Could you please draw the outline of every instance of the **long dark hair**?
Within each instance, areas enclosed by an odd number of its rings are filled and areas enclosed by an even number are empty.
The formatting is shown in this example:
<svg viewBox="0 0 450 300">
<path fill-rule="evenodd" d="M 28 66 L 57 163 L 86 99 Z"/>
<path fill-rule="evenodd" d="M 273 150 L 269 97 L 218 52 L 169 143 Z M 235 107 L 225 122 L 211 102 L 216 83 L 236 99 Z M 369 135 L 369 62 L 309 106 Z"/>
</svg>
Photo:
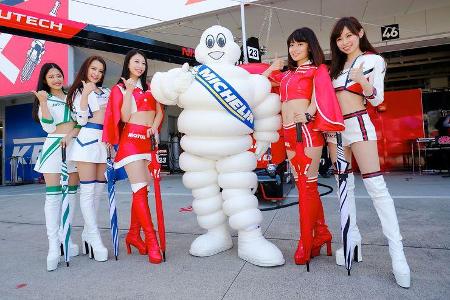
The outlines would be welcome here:
<svg viewBox="0 0 450 300">
<path fill-rule="evenodd" d="M 307 27 L 302 27 L 304 28 L 297 29 L 288 37 L 287 41 L 287 45 L 288 49 L 292 42 L 307 42 L 309 50 L 308 51 L 308 57 L 312 62 L 313 65 L 318 66 L 324 63 L 325 60 L 324 55 L 317 38 L 315 34 L 311 29 Z M 294 61 L 288 50 L 288 67 L 290 70 L 294 70 L 298 67 L 296 61 Z"/>
<path fill-rule="evenodd" d="M 344 67 L 347 57 L 345 53 L 341 52 L 337 45 L 337 40 L 341 35 L 345 27 L 352 33 L 358 36 L 360 32 L 363 28 L 359 21 L 354 17 L 343 17 L 337 21 L 333 28 L 330 38 L 331 60 L 330 75 L 332 79 L 336 79 L 342 71 Z M 362 52 L 369 52 L 378 53 L 375 49 L 371 44 L 368 39 L 365 30 L 363 36 L 359 40 L 359 47 Z"/>
<path fill-rule="evenodd" d="M 36 89 L 37 92 L 43 90 L 50 94 L 51 90 L 46 80 L 46 76 L 49 71 L 54 68 L 57 69 L 62 75 L 64 79 L 64 74 L 60 66 L 54 63 L 45 63 L 41 68 L 38 79 L 38 83 Z M 38 114 L 40 103 L 37 97 L 35 95 L 32 110 L 32 116 L 34 120 L 38 123 L 39 123 L 39 118 Z"/>
<path fill-rule="evenodd" d="M 148 85 L 146 81 L 147 77 L 148 67 L 147 59 L 145 55 L 142 51 L 136 49 L 132 49 L 126 54 L 121 75 L 124 79 L 128 79 L 130 78 L 130 74 L 129 65 L 131 59 L 134 55 L 138 54 L 140 55 L 145 59 L 146 63 L 145 71 L 143 73 L 140 77 L 141 84 L 143 88 L 143 92 L 148 90 Z M 121 78 L 120 77 L 117 83 L 117 84 L 121 84 L 119 83 L 125 84 Z"/>
<path fill-rule="evenodd" d="M 90 66 L 93 61 L 99 61 L 103 66 L 103 73 L 102 77 L 96 84 L 97 87 L 102 87 L 103 83 L 106 72 L 106 64 L 104 60 L 101 56 L 90 56 L 85 60 L 81 66 L 73 83 L 68 92 L 67 97 L 67 103 L 71 110 L 73 110 L 74 95 L 78 92 L 82 93 L 83 87 L 82 81 L 87 81 L 88 75 L 88 71 Z"/>
</svg>

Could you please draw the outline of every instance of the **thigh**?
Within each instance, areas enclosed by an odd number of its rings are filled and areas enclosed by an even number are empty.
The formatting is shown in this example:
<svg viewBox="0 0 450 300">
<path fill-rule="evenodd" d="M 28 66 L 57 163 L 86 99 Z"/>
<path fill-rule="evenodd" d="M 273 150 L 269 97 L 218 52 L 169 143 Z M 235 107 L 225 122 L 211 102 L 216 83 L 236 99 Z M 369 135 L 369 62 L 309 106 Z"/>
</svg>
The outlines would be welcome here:
<svg viewBox="0 0 450 300">
<path fill-rule="evenodd" d="M 106 180 L 105 176 L 106 164 L 102 163 L 98 164 L 96 164 L 96 179 L 100 181 L 104 181 Z"/>
<path fill-rule="evenodd" d="M 74 172 L 69 174 L 69 185 L 74 186 L 74 185 L 78 185 L 79 183 L 79 176 L 77 172 Z"/>
<path fill-rule="evenodd" d="M 351 148 L 352 152 L 356 160 L 361 173 L 363 174 L 375 172 L 380 171 L 380 165 L 379 161 L 377 145 L 377 141 L 362 141 L 351 144 Z"/>
<path fill-rule="evenodd" d="M 295 155 L 295 151 L 287 150 L 286 151 L 289 162 L 291 166 L 291 171 L 294 177 L 294 178 L 298 178 L 298 176 L 295 169 L 292 164 L 291 160 Z"/>
<path fill-rule="evenodd" d="M 80 180 L 83 181 L 92 181 L 96 180 L 96 164 L 94 163 L 86 162 L 82 162 L 78 161 L 77 164 L 77 168 Z"/>
<path fill-rule="evenodd" d="M 124 166 L 126 172 L 128 177 L 131 184 L 136 183 L 140 183 L 144 182 L 149 183 L 150 181 L 150 175 L 147 167 L 148 165 L 148 161 L 146 160 L 139 160 L 130 163 Z"/>
<path fill-rule="evenodd" d="M 60 184 L 60 176 L 62 175 L 55 173 L 45 173 L 43 174 L 45 181 L 47 187 L 52 186 L 59 186 Z"/>
<path fill-rule="evenodd" d="M 312 159 L 311 164 L 306 174 L 308 178 L 315 177 L 317 176 L 321 157 L 322 153 L 322 146 L 318 146 L 320 147 L 306 147 L 305 150 L 305 154 Z"/>
</svg>

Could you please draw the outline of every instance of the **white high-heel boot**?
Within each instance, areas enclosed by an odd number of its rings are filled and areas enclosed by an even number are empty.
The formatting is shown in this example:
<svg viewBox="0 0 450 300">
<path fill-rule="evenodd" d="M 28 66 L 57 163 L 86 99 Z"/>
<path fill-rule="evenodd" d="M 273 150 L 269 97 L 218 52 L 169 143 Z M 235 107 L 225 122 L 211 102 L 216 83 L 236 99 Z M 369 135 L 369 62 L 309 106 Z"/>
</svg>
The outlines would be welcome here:
<svg viewBox="0 0 450 300">
<path fill-rule="evenodd" d="M 354 192 L 355 188 L 354 176 L 352 172 L 348 173 L 347 182 L 347 202 L 349 207 L 350 219 L 350 225 L 349 230 L 351 238 L 355 247 L 354 257 L 354 261 L 361 262 L 362 260 L 361 237 L 356 221 L 356 208 Z M 336 264 L 341 266 L 345 266 L 345 259 L 343 247 L 340 248 L 335 251 L 336 260 Z M 338 181 L 338 176 L 336 176 L 336 180 Z"/>
<path fill-rule="evenodd" d="M 91 183 L 94 187 L 93 198 L 93 203 L 95 210 L 96 220 L 98 217 L 98 212 L 100 201 L 103 196 L 103 192 L 106 185 L 104 182 L 98 182 L 96 179 L 95 182 Z M 82 233 L 82 237 L 86 235 L 85 228 L 86 230 L 86 226 L 84 226 Z M 88 253 L 84 253 L 85 252 L 84 250 L 83 254 L 87 254 Z"/>
<path fill-rule="evenodd" d="M 83 254 L 89 254 L 89 258 L 93 258 L 97 261 L 106 261 L 108 257 L 108 251 L 104 246 L 101 239 L 100 233 L 97 226 L 97 222 L 96 213 L 94 205 L 94 194 L 95 186 L 92 182 L 88 184 L 80 184 L 80 206 L 82 214 L 84 219 L 85 225 L 82 235 L 83 249 Z"/>
<path fill-rule="evenodd" d="M 383 233 L 388 240 L 389 246 L 389 251 L 391 258 L 393 271 L 397 284 L 405 288 L 410 288 L 410 269 L 406 260 L 404 253 L 402 241 L 402 237 L 400 233 L 394 202 L 387 189 L 383 176 L 380 175 L 375 177 L 363 179 L 367 191 L 372 199 L 375 208 L 379 217 L 382 227 Z"/>
<path fill-rule="evenodd" d="M 60 221 L 61 199 L 61 186 L 55 186 L 53 187 L 46 187 L 46 197 L 44 207 L 45 217 L 46 223 L 47 235 L 49 243 L 49 248 L 47 258 L 47 270 L 52 271 L 56 269 L 60 260 L 60 246 L 59 233 Z"/>
</svg>

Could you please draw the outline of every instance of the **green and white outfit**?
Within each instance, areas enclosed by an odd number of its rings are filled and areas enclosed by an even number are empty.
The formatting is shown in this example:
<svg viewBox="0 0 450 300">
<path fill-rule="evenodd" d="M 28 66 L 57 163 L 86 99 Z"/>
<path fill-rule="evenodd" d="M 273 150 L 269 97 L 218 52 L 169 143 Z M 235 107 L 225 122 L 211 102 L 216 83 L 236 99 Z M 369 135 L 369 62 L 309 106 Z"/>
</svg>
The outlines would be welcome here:
<svg viewBox="0 0 450 300">
<path fill-rule="evenodd" d="M 65 134 L 57 134 L 53 133 L 56 129 L 56 125 L 74 121 L 74 119 L 70 110 L 65 101 L 53 95 L 49 94 L 47 101 L 47 105 L 52 118 L 48 119 L 43 118 L 41 108 L 39 108 L 38 116 L 42 127 L 48 134 L 38 158 L 36 165 L 34 169 L 36 172 L 43 173 L 61 173 L 61 164 L 62 160 L 60 143 Z M 75 162 L 68 161 L 68 173 L 72 173 L 77 171 Z M 73 146 L 73 141 L 66 146 L 67 157 L 69 157 Z"/>
</svg>

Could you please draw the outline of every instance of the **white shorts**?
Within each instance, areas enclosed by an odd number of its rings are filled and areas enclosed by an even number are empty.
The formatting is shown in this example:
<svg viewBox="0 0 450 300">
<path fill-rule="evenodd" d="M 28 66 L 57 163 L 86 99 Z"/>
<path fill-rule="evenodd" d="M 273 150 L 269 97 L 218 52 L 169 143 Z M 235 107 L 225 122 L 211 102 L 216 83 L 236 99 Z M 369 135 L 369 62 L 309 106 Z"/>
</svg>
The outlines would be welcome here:
<svg viewBox="0 0 450 300">
<path fill-rule="evenodd" d="M 107 149 L 105 143 L 102 142 L 102 133 L 103 125 L 99 124 L 92 123 L 88 123 L 83 127 L 82 127 L 74 143 L 72 151 L 69 160 L 77 162 L 106 163 L 107 157 Z"/>
<path fill-rule="evenodd" d="M 38 157 L 34 170 L 40 173 L 53 173 L 57 174 L 61 173 L 62 155 L 60 143 L 62 139 L 66 134 L 48 134 L 47 138 L 46 138 L 42 149 Z M 68 173 L 72 173 L 77 172 L 76 164 L 68 159 L 73 149 L 75 139 L 74 139 L 70 144 L 66 146 L 67 163 L 68 169 Z"/>
<path fill-rule="evenodd" d="M 376 141 L 377 139 L 375 127 L 371 121 L 369 116 L 366 110 L 362 110 L 350 114 L 344 115 L 345 131 L 342 132 L 342 138 L 343 146 L 348 146 L 356 142 L 365 141 Z M 335 133 L 326 133 L 327 142 L 330 142 L 337 145 Z"/>
</svg>

